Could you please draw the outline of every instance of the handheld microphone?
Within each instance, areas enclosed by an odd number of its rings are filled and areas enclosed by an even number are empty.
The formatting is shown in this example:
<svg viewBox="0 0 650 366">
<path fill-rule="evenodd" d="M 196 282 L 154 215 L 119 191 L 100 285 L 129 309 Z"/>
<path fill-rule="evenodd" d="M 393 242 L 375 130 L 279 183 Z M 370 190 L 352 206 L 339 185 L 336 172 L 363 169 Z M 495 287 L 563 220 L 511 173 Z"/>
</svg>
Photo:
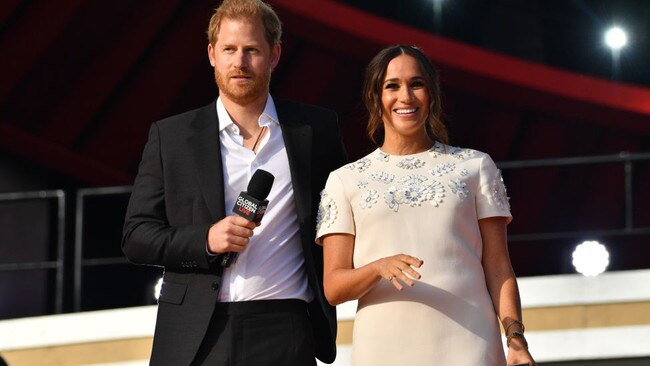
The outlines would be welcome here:
<svg viewBox="0 0 650 366">
<path fill-rule="evenodd" d="M 249 183 L 246 191 L 240 193 L 235 202 L 232 212 L 253 222 L 258 223 L 260 222 L 268 206 L 268 202 L 267 197 L 270 192 L 275 177 L 270 173 L 261 169 L 257 169 L 253 175 Z M 233 263 L 237 255 L 237 252 L 227 252 L 222 256 L 221 266 L 228 267 Z"/>
</svg>

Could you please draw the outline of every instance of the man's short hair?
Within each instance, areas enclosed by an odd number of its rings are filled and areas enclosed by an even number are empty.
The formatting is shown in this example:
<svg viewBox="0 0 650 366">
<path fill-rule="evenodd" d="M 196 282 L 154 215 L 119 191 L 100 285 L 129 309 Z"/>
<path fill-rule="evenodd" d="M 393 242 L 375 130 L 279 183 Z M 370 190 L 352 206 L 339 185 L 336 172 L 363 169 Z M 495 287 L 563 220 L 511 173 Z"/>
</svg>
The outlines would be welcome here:
<svg viewBox="0 0 650 366">
<path fill-rule="evenodd" d="M 220 6 L 215 10 L 210 20 L 207 32 L 209 44 L 214 45 L 217 41 L 217 37 L 221 23 L 223 19 L 260 19 L 264 25 L 265 33 L 265 37 L 270 46 L 273 46 L 281 43 L 281 21 L 271 6 L 260 0 L 224 0 Z"/>
</svg>

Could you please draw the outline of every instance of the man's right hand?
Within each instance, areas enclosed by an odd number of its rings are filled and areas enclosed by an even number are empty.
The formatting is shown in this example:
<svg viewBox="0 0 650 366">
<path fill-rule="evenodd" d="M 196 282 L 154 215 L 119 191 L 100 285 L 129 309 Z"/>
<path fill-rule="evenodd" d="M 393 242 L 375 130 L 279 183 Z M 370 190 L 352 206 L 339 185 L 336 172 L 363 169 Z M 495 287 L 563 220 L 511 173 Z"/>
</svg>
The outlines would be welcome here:
<svg viewBox="0 0 650 366">
<path fill-rule="evenodd" d="M 229 252 L 242 252 L 246 247 L 249 242 L 249 238 L 253 235 L 253 229 L 259 225 L 242 217 L 236 216 L 227 216 L 210 227 L 208 234 L 208 251 L 213 254 L 219 254 Z"/>
</svg>

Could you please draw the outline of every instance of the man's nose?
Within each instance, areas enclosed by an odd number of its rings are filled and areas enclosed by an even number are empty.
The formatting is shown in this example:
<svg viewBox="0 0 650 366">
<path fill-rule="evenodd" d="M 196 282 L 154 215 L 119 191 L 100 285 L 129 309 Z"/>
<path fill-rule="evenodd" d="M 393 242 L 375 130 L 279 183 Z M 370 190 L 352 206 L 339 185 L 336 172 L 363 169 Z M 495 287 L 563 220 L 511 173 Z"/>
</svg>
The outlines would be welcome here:
<svg viewBox="0 0 650 366">
<path fill-rule="evenodd" d="M 247 64 L 247 56 L 244 51 L 239 50 L 235 53 L 234 58 L 234 60 L 233 65 L 237 68 L 242 68 L 246 66 Z"/>
</svg>

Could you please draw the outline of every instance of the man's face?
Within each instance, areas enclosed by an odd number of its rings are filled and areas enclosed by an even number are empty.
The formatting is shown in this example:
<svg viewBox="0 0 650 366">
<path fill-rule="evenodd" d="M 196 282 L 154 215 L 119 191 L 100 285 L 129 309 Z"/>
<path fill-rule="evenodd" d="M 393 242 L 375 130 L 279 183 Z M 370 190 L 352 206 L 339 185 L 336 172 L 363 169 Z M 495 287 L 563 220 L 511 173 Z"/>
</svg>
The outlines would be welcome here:
<svg viewBox="0 0 650 366">
<path fill-rule="evenodd" d="M 260 19 L 231 19 L 225 18 L 221 22 L 215 45 L 208 45 L 208 52 L 211 65 L 214 67 L 215 79 L 220 91 L 220 96 L 240 105 L 244 105 L 259 101 L 267 97 L 271 71 L 277 65 L 280 55 L 280 46 L 276 45 L 271 47 L 266 40 L 262 23 Z"/>
</svg>

